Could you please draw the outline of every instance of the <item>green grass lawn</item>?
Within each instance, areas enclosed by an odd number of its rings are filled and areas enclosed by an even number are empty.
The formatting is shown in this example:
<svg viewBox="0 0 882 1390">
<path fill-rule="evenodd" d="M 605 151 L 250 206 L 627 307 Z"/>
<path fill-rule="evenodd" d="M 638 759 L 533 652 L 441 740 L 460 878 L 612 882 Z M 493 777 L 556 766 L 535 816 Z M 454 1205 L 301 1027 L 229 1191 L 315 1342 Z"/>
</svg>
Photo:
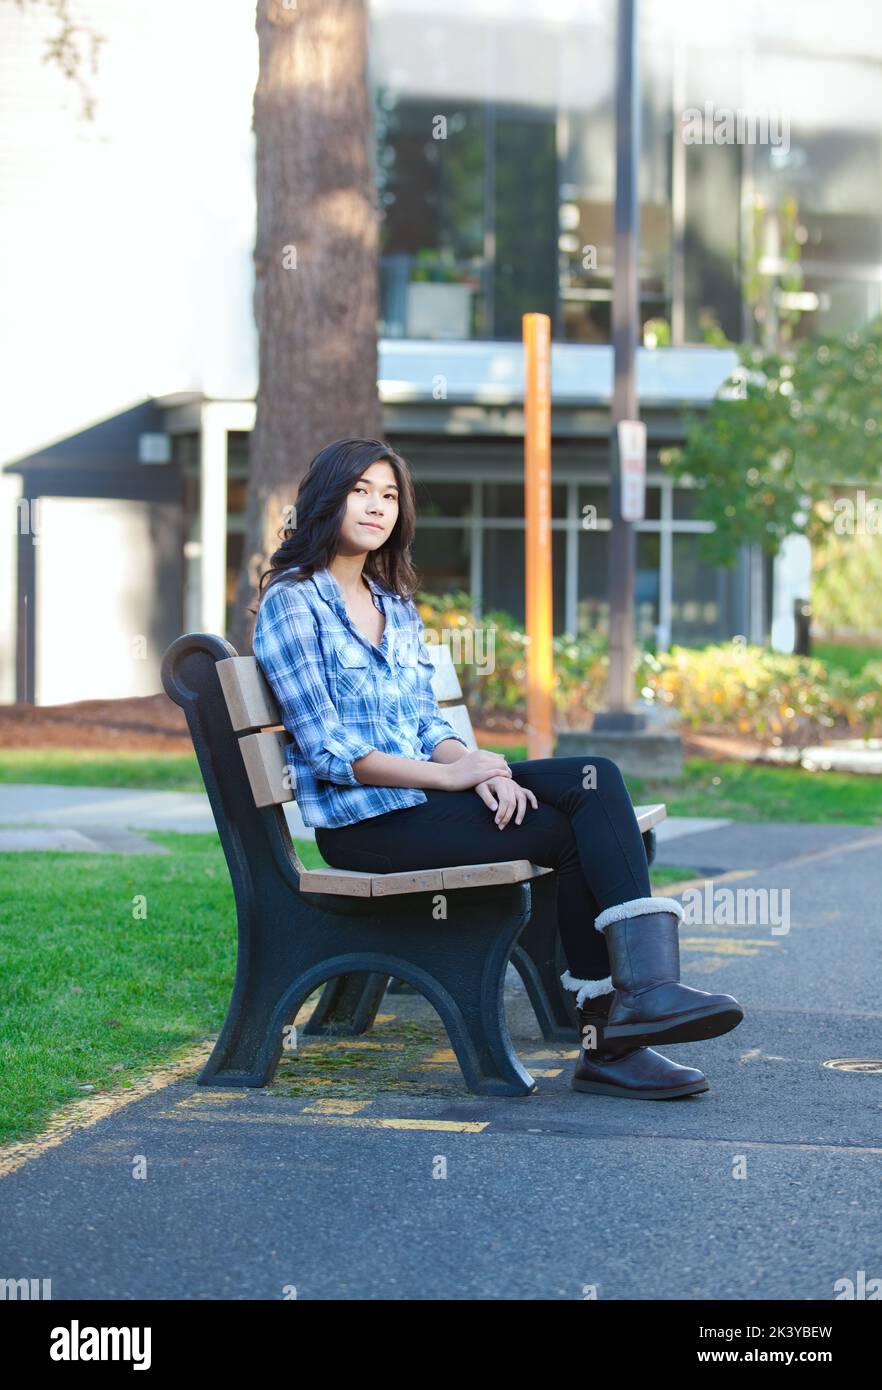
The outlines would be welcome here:
<svg viewBox="0 0 882 1390">
<path fill-rule="evenodd" d="M 204 785 L 195 754 L 162 754 L 119 751 L 103 753 L 88 749 L 80 750 L 75 748 L 37 749 L 0 749 L 0 783 L 26 783 L 192 792 L 204 792 Z"/>
<path fill-rule="evenodd" d="M 150 832 L 148 837 L 172 851 L 163 856 L 34 852 L 0 854 L 5 891 L 0 927 L 0 972 L 4 981 L 4 1006 L 0 1023 L 0 1061 L 4 1082 L 0 1096 L 0 1144 L 37 1134 L 60 1105 L 83 1096 L 131 1087 L 133 1078 L 221 1030 L 236 969 L 235 899 L 217 835 Z M 324 862 L 313 841 L 298 840 L 295 845 L 305 867 L 320 867 Z M 689 871 L 669 869 L 652 879 L 658 884 L 689 876 Z"/>
<path fill-rule="evenodd" d="M 882 824 L 882 784 L 877 776 L 831 772 L 811 773 L 799 768 L 772 767 L 736 762 L 720 762 L 708 759 L 689 759 L 682 783 L 657 782 L 625 777 L 634 804 L 660 801 L 665 803 L 670 816 L 720 817 L 743 821 Z"/>
<path fill-rule="evenodd" d="M 665 801 L 670 815 L 715 816 L 751 821 L 776 820 L 866 824 L 882 824 L 882 790 L 878 779 L 868 775 L 830 772 L 812 773 L 799 768 L 770 766 L 692 758 L 685 761 L 683 779 L 673 783 L 625 778 L 635 802 Z M 0 750 L 0 782 L 29 782 L 104 787 L 201 792 L 205 791 L 195 756 L 127 753 L 97 754 L 89 750 L 62 749 L 54 751 Z M 501 748 L 488 743 L 487 749 L 502 753 L 510 763 L 526 759 L 526 747 Z"/>
<path fill-rule="evenodd" d="M 869 662 L 882 660 L 882 647 L 878 646 L 857 645 L 823 642 L 812 642 L 811 655 L 824 662 L 829 667 L 841 669 L 853 676 L 858 675 Z"/>
</svg>

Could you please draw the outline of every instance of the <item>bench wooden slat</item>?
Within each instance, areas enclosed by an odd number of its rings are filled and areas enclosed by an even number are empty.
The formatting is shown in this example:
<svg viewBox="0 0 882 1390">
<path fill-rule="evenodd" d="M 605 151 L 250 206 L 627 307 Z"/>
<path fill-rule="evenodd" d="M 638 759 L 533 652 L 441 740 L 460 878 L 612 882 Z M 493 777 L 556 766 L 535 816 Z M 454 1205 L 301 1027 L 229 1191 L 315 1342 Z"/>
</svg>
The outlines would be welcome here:
<svg viewBox="0 0 882 1390">
<path fill-rule="evenodd" d="M 231 657 L 217 661 L 216 667 L 234 730 L 238 732 L 265 728 L 282 723 L 281 714 L 272 691 L 259 667 L 255 657 Z"/>
<path fill-rule="evenodd" d="M 442 717 L 448 721 L 454 729 L 466 742 L 469 749 L 475 751 L 478 747 L 471 721 L 467 708 L 464 704 L 441 707 Z"/>
<path fill-rule="evenodd" d="M 285 777 L 288 767 L 284 751 L 291 738 L 286 729 L 281 729 L 245 735 L 238 741 L 256 806 L 261 807 L 288 802 L 295 799 L 294 790 L 285 784 Z"/>
<path fill-rule="evenodd" d="M 441 643 L 425 643 L 435 666 L 435 674 L 432 681 L 432 689 L 440 705 L 443 701 L 462 700 L 462 690 L 449 646 Z"/>
<path fill-rule="evenodd" d="M 421 891 L 435 892 L 457 888 L 521 882 L 553 871 L 549 868 L 522 859 L 509 861 L 382 874 L 374 874 L 328 868 L 302 871 L 300 878 L 301 891 L 327 892 L 345 896 L 384 897 Z"/>
<path fill-rule="evenodd" d="M 656 803 L 643 806 L 638 806 L 634 808 L 637 821 L 642 834 L 644 833 L 668 817 L 665 803 Z"/>
</svg>

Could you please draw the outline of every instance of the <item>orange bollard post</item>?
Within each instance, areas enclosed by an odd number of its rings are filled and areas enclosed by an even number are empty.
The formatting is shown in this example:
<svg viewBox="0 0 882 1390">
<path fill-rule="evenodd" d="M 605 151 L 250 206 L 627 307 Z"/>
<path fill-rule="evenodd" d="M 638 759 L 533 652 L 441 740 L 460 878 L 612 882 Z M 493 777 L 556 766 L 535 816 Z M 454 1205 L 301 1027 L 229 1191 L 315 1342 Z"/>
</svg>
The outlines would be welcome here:
<svg viewBox="0 0 882 1390">
<path fill-rule="evenodd" d="M 525 564 L 527 656 L 527 758 L 532 759 L 550 757 L 553 753 L 552 549 L 551 544 L 550 317 L 540 313 L 529 313 L 521 316 L 525 357 Z"/>
</svg>

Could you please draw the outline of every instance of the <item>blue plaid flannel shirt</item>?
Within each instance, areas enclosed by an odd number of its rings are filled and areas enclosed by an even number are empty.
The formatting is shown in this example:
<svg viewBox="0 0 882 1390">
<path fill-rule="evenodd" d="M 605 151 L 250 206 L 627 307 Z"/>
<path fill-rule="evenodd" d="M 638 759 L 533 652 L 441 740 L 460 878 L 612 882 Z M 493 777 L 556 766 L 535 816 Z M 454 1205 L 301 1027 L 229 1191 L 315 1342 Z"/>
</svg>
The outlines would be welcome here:
<svg viewBox="0 0 882 1390">
<path fill-rule="evenodd" d="M 354 823 L 392 810 L 414 806 L 428 800 L 423 788 L 362 785 L 354 774 L 352 763 L 374 750 L 428 762 L 436 744 L 451 737 L 468 746 L 441 714 L 431 683 L 435 668 L 424 640 L 424 624 L 414 603 L 364 576 L 387 620 L 379 648 L 367 641 L 350 620 L 338 582 L 327 568 L 302 581 L 275 581 L 260 602 L 252 640 L 253 653 L 279 705 L 283 724 L 293 739 L 285 748 L 299 810 L 306 826 L 335 827 Z"/>
</svg>

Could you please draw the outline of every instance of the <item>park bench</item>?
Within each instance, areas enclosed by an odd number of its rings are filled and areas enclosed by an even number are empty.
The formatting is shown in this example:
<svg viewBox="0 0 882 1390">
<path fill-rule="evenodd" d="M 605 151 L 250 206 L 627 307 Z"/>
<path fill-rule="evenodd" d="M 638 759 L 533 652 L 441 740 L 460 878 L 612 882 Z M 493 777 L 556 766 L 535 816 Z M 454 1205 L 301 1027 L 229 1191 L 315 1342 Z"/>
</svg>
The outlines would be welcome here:
<svg viewBox="0 0 882 1390">
<path fill-rule="evenodd" d="M 395 873 L 367 873 L 326 867 L 307 871 L 295 851 L 283 807 L 296 798 L 284 750 L 290 739 L 274 697 L 254 657 L 240 656 L 227 641 L 213 634 L 188 633 L 173 641 L 162 656 L 163 689 L 184 711 L 231 878 L 238 923 L 237 972 L 227 1017 L 211 1056 L 198 1079 L 200 1085 L 265 1087 L 294 1038 L 293 1021 L 309 994 L 326 986 L 303 1032 L 363 1032 L 372 1026 L 389 980 L 404 981 L 425 996 L 441 1016 L 470 1092 L 522 1096 L 536 1087 L 513 1048 L 504 1013 L 504 980 L 509 959 L 519 972 L 546 1041 L 579 1041 L 573 993 L 564 990 L 559 978 L 565 967 L 556 924 L 554 869 L 524 859 Z M 431 643 L 435 694 L 446 718 L 473 749 L 478 746 L 448 647 Z M 650 863 L 655 854 L 655 825 L 667 815 L 663 804 L 635 808 Z M 434 909 L 443 893 L 447 914 L 439 922 Z"/>
</svg>

